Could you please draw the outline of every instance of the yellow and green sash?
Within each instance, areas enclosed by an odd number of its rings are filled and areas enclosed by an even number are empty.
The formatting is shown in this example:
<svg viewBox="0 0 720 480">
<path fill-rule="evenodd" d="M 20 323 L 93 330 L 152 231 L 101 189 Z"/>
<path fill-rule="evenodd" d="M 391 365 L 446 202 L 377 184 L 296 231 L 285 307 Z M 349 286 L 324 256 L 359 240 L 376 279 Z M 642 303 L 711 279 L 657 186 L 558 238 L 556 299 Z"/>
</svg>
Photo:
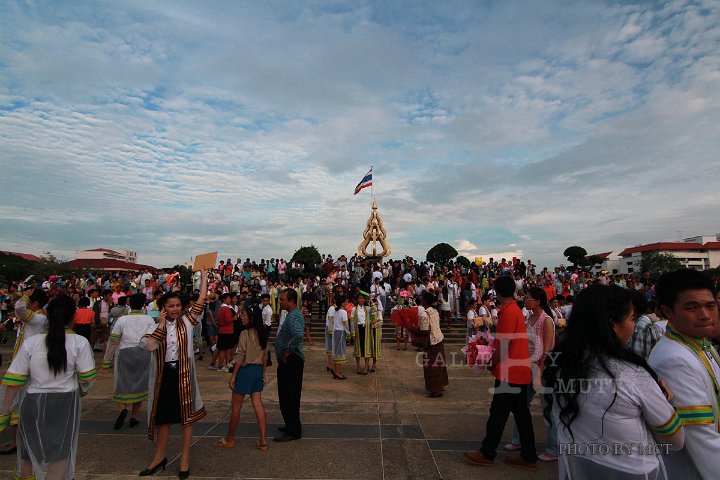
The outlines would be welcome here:
<svg viewBox="0 0 720 480">
<path fill-rule="evenodd" d="M 684 346 L 700 360 L 706 371 L 713 385 L 715 405 L 676 406 L 676 410 L 683 424 L 688 425 L 692 425 L 715 424 L 720 433 L 720 423 L 716 417 L 715 412 L 718 405 L 720 405 L 720 385 L 706 353 L 710 355 L 716 363 L 720 366 L 720 358 L 709 340 L 706 338 L 699 339 L 687 336 L 675 330 L 669 322 L 666 329 L 665 336 L 670 339 Z"/>
</svg>

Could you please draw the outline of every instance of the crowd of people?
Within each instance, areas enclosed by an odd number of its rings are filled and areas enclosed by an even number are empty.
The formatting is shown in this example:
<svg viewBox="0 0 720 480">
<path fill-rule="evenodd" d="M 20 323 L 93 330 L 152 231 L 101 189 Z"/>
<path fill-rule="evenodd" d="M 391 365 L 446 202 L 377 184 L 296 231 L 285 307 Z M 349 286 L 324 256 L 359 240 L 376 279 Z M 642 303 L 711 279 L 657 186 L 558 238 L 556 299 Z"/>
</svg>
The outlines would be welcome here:
<svg viewBox="0 0 720 480">
<path fill-rule="evenodd" d="M 96 376 L 94 352 L 103 352 L 101 372 L 114 375 L 113 399 L 119 412 L 113 428 L 137 427 L 142 403 L 147 401 L 148 437 L 155 442 L 155 454 L 140 476 L 152 475 L 165 467 L 170 424 L 181 424 L 180 479 L 189 477 L 192 424 L 205 415 L 196 367 L 208 355 L 207 368 L 229 374 L 232 402 L 227 434 L 216 443 L 217 448 L 232 448 L 243 402 L 249 395 L 258 423 L 257 449 L 268 451 L 263 392 L 267 368 L 272 366 L 270 339 L 273 330 L 279 401 L 284 424 L 275 441 L 283 442 L 301 439 L 300 403 L 305 359 L 302 342 L 312 342 L 310 323 L 324 324 L 326 370 L 336 380 L 345 380 L 350 347 L 358 376 L 375 372 L 382 355 L 382 325 L 393 317 L 396 350 L 407 349 L 408 342 L 422 352 L 426 395 L 439 399 L 449 385 L 444 340 L 447 331 L 460 328 L 468 339 L 481 332 L 491 338 L 492 356 L 484 366 L 496 380 L 484 440 L 479 451 L 464 454 L 475 465 L 492 466 L 510 412 L 516 421 L 512 441 L 503 447 L 521 456 L 505 460 L 513 465 L 534 470 L 537 461 L 560 461 L 560 478 L 711 478 L 720 449 L 718 410 L 720 363 L 711 339 L 720 340 L 717 318 L 717 281 L 695 271 L 681 270 L 656 279 L 648 271 L 636 276 L 586 272 L 574 267 L 543 268 L 517 259 L 461 264 L 434 265 L 410 259 L 374 262 L 357 257 L 323 255 L 320 266 L 305 266 L 274 259 L 221 261 L 216 268 L 197 272 L 183 285 L 180 272 L 149 270 L 28 279 L 1 286 L 2 329 L 18 331 L 12 362 L 2 382 L 0 429 L 13 428 L 13 441 L 0 450 L 0 454 L 18 453 L 17 477 L 69 478 L 73 476 L 79 426 L 80 395 L 90 389 Z M 547 438 L 545 451 L 537 455 L 529 406 L 537 392 L 544 408 Z M 608 444 L 612 450 L 624 442 L 638 447 L 624 456 L 586 453 L 585 447 Z M 669 446 L 670 454 L 643 455 L 642 448 L 653 443 Z M 68 415 L 40 416 L 48 407 Z M 415 317 L 409 322 L 394 319 L 408 314 Z M 48 418 L 46 426 L 35 419 Z"/>
</svg>

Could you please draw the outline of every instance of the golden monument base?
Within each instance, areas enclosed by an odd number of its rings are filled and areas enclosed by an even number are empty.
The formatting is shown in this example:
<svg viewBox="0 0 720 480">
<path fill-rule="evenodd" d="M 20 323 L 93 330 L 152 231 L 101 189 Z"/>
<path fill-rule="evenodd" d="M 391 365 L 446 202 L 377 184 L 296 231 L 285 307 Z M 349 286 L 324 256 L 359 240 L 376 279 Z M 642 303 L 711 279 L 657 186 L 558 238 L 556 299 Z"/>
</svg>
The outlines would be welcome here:
<svg viewBox="0 0 720 480">
<path fill-rule="evenodd" d="M 363 240 L 358 247 L 357 251 L 359 255 L 365 258 L 366 260 L 371 259 L 375 261 L 379 261 L 388 256 L 392 253 L 392 247 L 386 242 L 387 234 L 384 228 L 383 223 L 379 215 L 377 204 L 374 199 L 371 204 L 372 209 L 370 217 L 367 222 L 366 227 L 363 233 Z"/>
</svg>

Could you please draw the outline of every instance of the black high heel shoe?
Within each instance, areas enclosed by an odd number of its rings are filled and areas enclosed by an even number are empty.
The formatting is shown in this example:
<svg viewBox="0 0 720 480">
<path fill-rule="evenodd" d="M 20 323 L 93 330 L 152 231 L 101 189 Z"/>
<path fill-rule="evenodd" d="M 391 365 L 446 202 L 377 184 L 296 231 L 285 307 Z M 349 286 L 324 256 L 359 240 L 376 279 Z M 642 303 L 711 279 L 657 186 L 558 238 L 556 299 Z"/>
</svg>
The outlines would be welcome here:
<svg viewBox="0 0 720 480">
<path fill-rule="evenodd" d="M 167 457 L 165 457 L 161 462 L 154 466 L 143 470 L 137 475 L 142 476 L 150 476 L 156 473 L 160 469 L 164 470 L 167 464 Z"/>
<path fill-rule="evenodd" d="M 190 470 L 189 469 L 185 471 L 179 471 L 178 474 L 178 478 L 181 479 L 186 479 L 188 478 L 190 474 Z"/>
<path fill-rule="evenodd" d="M 117 430 L 121 429 L 128 414 L 128 410 L 127 409 L 123 409 L 118 416 L 114 425 L 114 429 Z"/>
<path fill-rule="evenodd" d="M 330 367 L 326 367 L 326 372 L 334 372 Z"/>
</svg>

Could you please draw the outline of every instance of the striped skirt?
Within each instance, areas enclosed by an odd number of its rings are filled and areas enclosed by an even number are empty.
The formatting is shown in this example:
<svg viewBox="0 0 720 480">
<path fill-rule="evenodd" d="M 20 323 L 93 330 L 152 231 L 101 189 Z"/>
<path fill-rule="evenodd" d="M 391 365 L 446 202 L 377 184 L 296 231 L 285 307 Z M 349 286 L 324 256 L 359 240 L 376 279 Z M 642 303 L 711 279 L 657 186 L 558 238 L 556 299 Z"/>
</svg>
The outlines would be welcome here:
<svg viewBox="0 0 720 480">
<path fill-rule="evenodd" d="M 148 384 L 150 363 L 151 359 L 150 354 L 142 346 L 119 349 L 115 359 L 115 387 L 113 395 L 113 400 L 119 403 L 132 404 L 144 401 L 148 398 Z"/>
<path fill-rule="evenodd" d="M 334 363 L 343 363 L 347 362 L 346 345 L 346 332 L 343 330 L 334 330 L 332 337 L 332 357 Z"/>
</svg>

